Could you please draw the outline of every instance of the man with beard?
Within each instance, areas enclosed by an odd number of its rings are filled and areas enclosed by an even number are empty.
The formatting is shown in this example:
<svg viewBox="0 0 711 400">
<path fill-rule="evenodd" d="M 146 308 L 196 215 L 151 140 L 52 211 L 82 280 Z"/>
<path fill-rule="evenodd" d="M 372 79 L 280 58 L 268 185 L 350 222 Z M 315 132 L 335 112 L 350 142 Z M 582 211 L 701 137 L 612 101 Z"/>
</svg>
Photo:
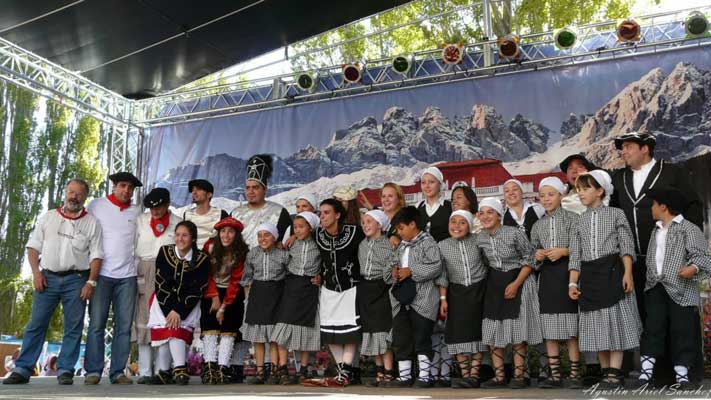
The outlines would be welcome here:
<svg viewBox="0 0 711 400">
<path fill-rule="evenodd" d="M 123 373 L 130 353 L 131 330 L 135 308 L 137 288 L 136 268 L 134 256 L 135 250 L 136 222 L 141 210 L 132 201 L 135 188 L 143 185 L 132 173 L 120 172 L 108 176 L 113 183 L 112 193 L 106 197 L 96 198 L 89 203 L 88 211 L 98 219 L 102 227 L 102 246 L 104 258 L 95 293 L 89 305 L 90 321 L 87 337 L 85 364 L 86 375 L 85 384 L 94 385 L 99 384 L 104 368 L 106 326 L 110 307 L 112 311 L 113 333 L 111 344 L 111 360 L 109 376 L 111 384 L 133 384 L 132 380 Z"/>
<path fill-rule="evenodd" d="M 183 214 L 183 219 L 195 223 L 198 229 L 198 233 L 197 244 L 199 249 L 202 249 L 204 245 L 208 240 L 216 235 L 214 227 L 218 222 L 229 215 L 226 211 L 216 207 L 212 207 L 210 203 L 214 193 L 214 187 L 208 180 L 202 179 L 195 179 L 188 182 L 188 189 L 192 196 L 192 200 L 195 206 L 187 211 Z"/>
<path fill-rule="evenodd" d="M 268 181 L 272 174 L 273 168 L 272 156 L 265 154 L 259 154 L 251 157 L 247 163 L 247 179 L 245 185 L 245 197 L 248 203 L 236 207 L 231 213 L 232 217 L 236 218 L 244 224 L 242 235 L 247 245 L 251 248 L 258 246 L 257 236 L 259 224 L 268 222 L 276 224 L 278 232 L 277 244 L 281 242 L 286 231 L 291 225 L 291 219 L 287 210 L 279 204 L 266 200 L 266 194 L 268 187 Z M 244 356 L 249 347 L 249 342 L 243 342 L 235 344 L 231 365 L 236 367 L 243 364 Z M 269 344 L 265 345 L 265 360 L 264 365 L 265 379 L 269 377 L 271 369 L 271 364 L 269 354 Z"/>
<path fill-rule="evenodd" d="M 247 180 L 245 184 L 245 197 L 248 203 L 239 206 L 232 211 L 231 215 L 243 223 L 245 227 L 243 237 L 250 248 L 257 245 L 257 228 L 260 223 L 270 222 L 276 225 L 279 233 L 278 242 L 282 240 L 284 233 L 291 224 L 291 220 L 288 212 L 282 205 L 266 200 L 266 195 L 268 187 L 268 181 L 272 173 L 272 156 L 264 154 L 260 154 L 249 158 L 247 165 Z"/>
<path fill-rule="evenodd" d="M 614 140 L 616 148 L 620 151 L 626 167 L 615 171 L 611 174 L 614 190 L 609 205 L 620 208 L 624 211 L 632 230 L 636 251 L 636 259 L 633 265 L 633 277 L 638 308 L 641 319 L 646 320 L 646 311 L 644 297 L 647 271 L 646 256 L 651 234 L 655 224 L 652 214 L 652 200 L 648 195 L 649 191 L 656 187 L 672 187 L 684 193 L 687 200 L 682 211 L 683 217 L 703 229 L 703 215 L 701 203 L 694 189 L 689 172 L 672 163 L 654 158 L 656 137 L 648 133 L 631 132 L 620 136 Z M 673 383 L 673 369 L 666 358 L 657 362 L 655 369 L 655 379 L 659 382 Z M 699 359 L 690 371 L 691 381 L 699 380 L 703 370 L 703 360 Z"/>
<path fill-rule="evenodd" d="M 64 330 L 61 349 L 57 362 L 57 378 L 59 384 L 68 385 L 73 384 L 74 368 L 79 356 L 86 302 L 93 296 L 102 262 L 102 231 L 97 219 L 86 211 L 84 205 L 89 189 L 88 184 L 80 179 L 71 179 L 67 186 L 62 207 L 47 212 L 40 217 L 27 245 L 27 258 L 32 269 L 34 288 L 31 317 L 24 334 L 21 352 L 11 375 L 3 381 L 4 385 L 28 383 L 40 355 L 52 315 L 61 301 L 63 313 Z"/>
</svg>

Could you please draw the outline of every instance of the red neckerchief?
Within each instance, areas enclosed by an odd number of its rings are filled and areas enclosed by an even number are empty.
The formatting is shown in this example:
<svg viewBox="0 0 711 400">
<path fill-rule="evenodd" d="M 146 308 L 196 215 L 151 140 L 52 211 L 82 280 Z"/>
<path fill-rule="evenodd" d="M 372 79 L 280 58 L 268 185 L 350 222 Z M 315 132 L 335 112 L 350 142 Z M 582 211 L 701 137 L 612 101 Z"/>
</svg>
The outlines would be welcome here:
<svg viewBox="0 0 711 400">
<path fill-rule="evenodd" d="M 56 210 L 63 218 L 71 220 L 77 220 L 83 217 L 88 213 L 86 209 L 83 207 L 80 213 L 79 216 L 75 217 L 70 216 L 64 213 L 63 212 L 61 207 L 58 207 Z"/>
<path fill-rule="evenodd" d="M 158 237 L 167 231 L 168 226 L 170 218 L 170 212 L 166 212 L 163 217 L 159 219 L 151 218 L 150 225 L 155 236 Z"/>
<path fill-rule="evenodd" d="M 113 193 L 109 195 L 108 194 L 107 198 L 110 202 L 118 207 L 119 207 L 120 211 L 122 211 L 130 207 L 131 203 L 130 202 L 126 204 L 122 203 L 117 199 Z"/>
</svg>

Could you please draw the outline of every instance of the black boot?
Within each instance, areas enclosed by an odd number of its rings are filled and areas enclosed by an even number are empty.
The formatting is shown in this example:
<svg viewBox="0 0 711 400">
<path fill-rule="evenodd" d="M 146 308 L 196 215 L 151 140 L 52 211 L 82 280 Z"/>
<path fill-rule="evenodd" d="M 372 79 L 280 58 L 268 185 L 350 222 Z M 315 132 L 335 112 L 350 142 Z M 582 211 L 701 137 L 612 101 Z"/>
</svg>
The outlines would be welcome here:
<svg viewBox="0 0 711 400">
<path fill-rule="evenodd" d="M 151 385 L 158 385 L 175 384 L 173 376 L 171 371 L 158 371 L 158 373 L 152 376 L 150 382 Z"/>
<path fill-rule="evenodd" d="M 176 366 L 173 370 L 173 377 L 177 385 L 187 385 L 189 382 L 190 377 L 185 366 L 184 365 L 182 366 Z"/>
<path fill-rule="evenodd" d="M 213 362 L 205 362 L 202 367 L 201 374 L 201 380 L 203 384 L 216 384 L 216 376 L 217 364 Z"/>
<path fill-rule="evenodd" d="M 244 369 L 243 365 L 233 365 L 229 368 L 231 369 L 230 383 L 234 383 L 238 384 L 244 382 Z"/>
</svg>

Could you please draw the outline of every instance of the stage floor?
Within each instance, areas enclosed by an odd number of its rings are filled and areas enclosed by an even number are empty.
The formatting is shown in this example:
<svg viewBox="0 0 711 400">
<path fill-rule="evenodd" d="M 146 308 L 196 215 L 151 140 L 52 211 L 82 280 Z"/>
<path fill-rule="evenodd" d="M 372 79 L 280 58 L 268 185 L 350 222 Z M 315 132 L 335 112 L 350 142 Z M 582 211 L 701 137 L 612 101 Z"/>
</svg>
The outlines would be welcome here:
<svg viewBox="0 0 711 400">
<path fill-rule="evenodd" d="M 166 399 L 179 400 L 228 399 L 287 398 L 295 400 L 317 399 L 321 400 L 344 399 L 433 399 L 460 399 L 477 398 L 500 399 L 569 399 L 620 398 L 645 400 L 654 398 L 665 399 L 682 397 L 711 398 L 711 381 L 705 381 L 702 389 L 693 395 L 681 396 L 669 389 L 665 392 L 640 392 L 598 393 L 580 390 L 547 390 L 532 388 L 523 390 L 443 389 L 381 389 L 362 386 L 352 386 L 344 389 L 336 388 L 308 388 L 300 386 L 235 385 L 208 386 L 200 384 L 199 378 L 193 378 L 188 386 L 180 386 L 112 385 L 105 381 L 96 386 L 85 386 L 82 378 L 76 378 L 73 386 L 58 386 L 54 377 L 32 378 L 31 384 L 14 386 L 0 385 L 0 400 L 44 400 L 69 398 L 73 399 L 92 400 L 99 398 L 126 399 Z"/>
</svg>

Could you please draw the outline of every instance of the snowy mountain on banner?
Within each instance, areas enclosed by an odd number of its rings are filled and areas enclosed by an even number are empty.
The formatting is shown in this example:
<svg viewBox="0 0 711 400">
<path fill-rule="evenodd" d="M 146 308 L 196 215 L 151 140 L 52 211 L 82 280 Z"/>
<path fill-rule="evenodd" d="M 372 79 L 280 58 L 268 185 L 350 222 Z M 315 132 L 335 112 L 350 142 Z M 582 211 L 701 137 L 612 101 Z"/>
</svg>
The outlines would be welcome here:
<svg viewBox="0 0 711 400">
<path fill-rule="evenodd" d="M 654 157 L 675 161 L 680 161 L 711 150 L 711 101 L 706 100 L 711 98 L 711 71 L 703 71 L 691 64 L 679 63 L 667 77 L 660 68 L 653 69 L 639 80 L 630 84 L 590 117 L 582 116 L 585 121 L 577 135 L 563 134 L 564 142 L 586 152 L 591 160 L 602 167 L 609 168 L 622 166 L 622 161 L 614 149 L 614 138 L 624 133 L 632 131 L 651 132 L 658 138 Z"/>
<path fill-rule="evenodd" d="M 508 125 L 492 106 L 474 105 L 471 116 L 449 119 L 442 114 L 439 108 L 429 106 L 419 118 L 398 106 L 387 109 L 380 125 L 374 117 L 367 117 L 333 134 L 330 143 L 322 149 L 310 145 L 285 158 L 274 156 L 274 174 L 270 182 L 270 194 L 274 195 L 320 178 L 352 173 L 385 165 L 397 167 L 410 168 L 419 162 L 430 163 L 444 161 L 459 161 L 483 158 L 493 158 L 509 161 L 525 158 L 534 152 L 544 152 L 550 130 L 517 114 Z M 225 154 L 208 156 L 198 164 L 187 165 L 171 169 L 156 185 L 170 189 L 176 204 L 183 205 L 191 202 L 187 190 L 187 182 L 197 177 L 208 179 L 214 184 L 216 191 L 215 196 L 239 200 L 243 194 L 246 160 Z M 397 173 L 385 181 L 399 179 Z"/>
</svg>

